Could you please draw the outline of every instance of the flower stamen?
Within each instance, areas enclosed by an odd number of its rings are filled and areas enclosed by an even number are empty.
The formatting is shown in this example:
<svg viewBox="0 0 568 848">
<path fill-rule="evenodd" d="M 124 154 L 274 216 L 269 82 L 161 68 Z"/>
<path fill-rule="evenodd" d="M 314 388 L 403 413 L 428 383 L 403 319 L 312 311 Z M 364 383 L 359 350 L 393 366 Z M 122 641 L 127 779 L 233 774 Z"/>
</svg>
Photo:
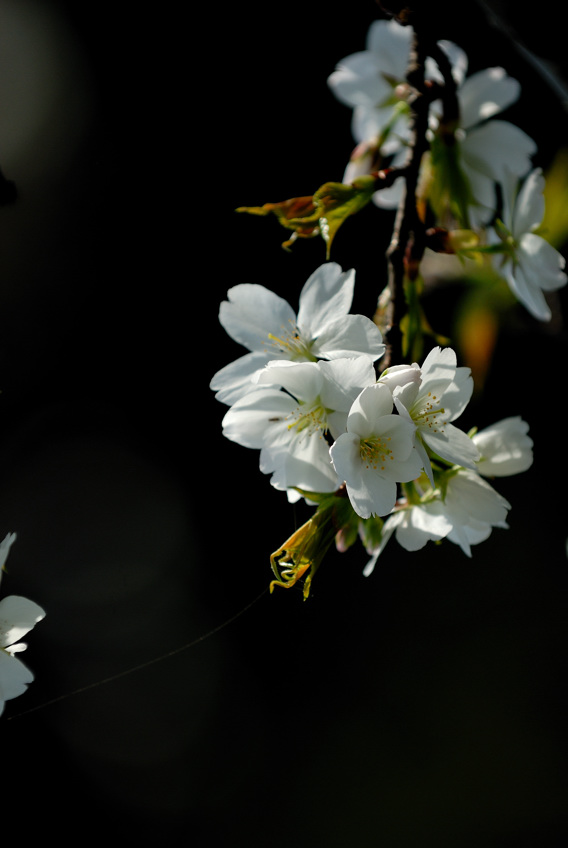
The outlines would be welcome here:
<svg viewBox="0 0 568 848">
<path fill-rule="evenodd" d="M 447 419 L 443 418 L 446 413 L 445 408 L 439 407 L 440 401 L 437 396 L 428 391 L 428 398 L 425 403 L 422 409 L 418 411 L 413 411 L 412 418 L 417 426 L 426 426 L 434 432 L 444 432 L 443 425 L 447 423 Z"/>
<path fill-rule="evenodd" d="M 294 419 L 287 425 L 289 430 L 295 428 L 297 433 L 304 432 L 304 435 L 309 436 L 318 433 L 321 439 L 328 430 L 327 417 L 327 410 L 321 403 L 316 400 L 312 405 L 307 406 L 301 404 L 292 411 L 287 417 L 287 419 Z"/>
<path fill-rule="evenodd" d="M 387 460 L 394 460 L 394 456 L 393 452 L 387 443 L 391 441 L 391 437 L 382 438 L 380 437 L 361 439 L 360 444 L 360 453 L 361 459 L 366 468 L 384 471 Z"/>
<path fill-rule="evenodd" d="M 270 340 L 269 351 L 276 351 L 279 355 L 284 355 L 293 361 L 302 360 L 316 361 L 316 357 L 312 355 L 311 350 L 312 342 L 306 341 L 302 336 L 297 326 L 294 322 L 290 321 L 288 330 L 283 324 L 280 337 L 268 332 L 268 339 Z"/>
</svg>

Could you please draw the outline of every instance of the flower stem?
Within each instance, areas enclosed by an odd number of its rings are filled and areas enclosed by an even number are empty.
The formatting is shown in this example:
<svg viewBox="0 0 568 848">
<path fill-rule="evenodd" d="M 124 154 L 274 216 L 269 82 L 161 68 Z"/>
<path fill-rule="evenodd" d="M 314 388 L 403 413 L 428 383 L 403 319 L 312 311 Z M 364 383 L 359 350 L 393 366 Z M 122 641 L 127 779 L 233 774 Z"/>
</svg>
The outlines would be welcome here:
<svg viewBox="0 0 568 848">
<path fill-rule="evenodd" d="M 386 351 L 382 366 L 386 369 L 390 364 L 402 361 L 403 341 L 401 321 L 407 311 L 405 292 L 405 281 L 411 284 L 416 278 L 425 247 L 425 225 L 418 212 L 417 194 L 422 157 L 429 147 L 426 134 L 428 127 L 428 115 L 431 98 L 425 80 L 425 63 L 430 39 L 426 30 L 422 31 L 415 25 L 406 79 L 413 92 L 409 100 L 411 131 L 408 155 L 404 170 L 404 190 L 397 212 L 391 242 L 387 251 L 389 304 L 387 312 Z"/>
</svg>

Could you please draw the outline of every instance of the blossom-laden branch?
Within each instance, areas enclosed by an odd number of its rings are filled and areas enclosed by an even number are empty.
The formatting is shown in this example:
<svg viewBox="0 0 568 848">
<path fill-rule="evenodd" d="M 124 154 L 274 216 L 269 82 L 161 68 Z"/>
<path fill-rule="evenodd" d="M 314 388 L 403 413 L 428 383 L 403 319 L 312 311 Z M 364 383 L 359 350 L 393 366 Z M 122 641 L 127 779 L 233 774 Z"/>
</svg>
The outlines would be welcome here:
<svg viewBox="0 0 568 848">
<path fill-rule="evenodd" d="M 343 553 L 360 540 L 370 557 L 364 572 L 369 575 L 392 535 L 406 551 L 419 551 L 430 541 L 455 543 L 466 556 L 496 528 L 505 529 L 509 503 L 492 486 L 493 478 L 525 472 L 534 460 L 528 424 L 515 414 L 479 432 L 460 430 L 459 419 L 474 393 L 471 368 L 460 365 L 449 339 L 441 338 L 426 320 L 421 304 L 426 256 L 451 256 L 499 279 L 538 320 L 551 320 L 546 294 L 567 284 L 563 256 L 543 238 L 544 176 L 531 162 L 537 146 L 522 130 L 497 116 L 518 99 L 521 86 L 500 67 L 468 74 L 468 58 L 458 45 L 434 38 L 435 19 L 396 3 L 388 21 L 376 21 L 369 30 L 366 50 L 342 60 L 327 80 L 336 98 L 353 109 L 352 128 L 356 145 L 341 183 L 326 183 L 312 195 L 238 210 L 257 215 L 274 215 L 293 236 L 283 245 L 288 248 L 298 238 L 322 237 L 326 244 L 326 260 L 303 285 L 297 316 L 287 302 L 262 287 L 244 283 L 231 289 L 218 314 L 223 327 L 248 352 L 216 373 L 210 385 L 228 408 L 223 418 L 223 435 L 240 445 L 258 451 L 259 469 L 291 503 L 303 498 L 316 512 L 269 557 L 277 586 L 291 588 L 303 580 L 304 599 L 311 593 L 314 575 L 332 544 Z M 345 220 L 370 205 L 395 213 L 391 242 L 384 260 L 388 278 L 372 320 L 350 313 L 356 272 L 329 261 L 332 242 Z M 424 351 L 427 336 L 433 344 Z"/>
<path fill-rule="evenodd" d="M 387 254 L 389 274 L 388 281 L 388 305 L 386 319 L 387 352 L 383 363 L 385 367 L 402 359 L 405 352 L 413 347 L 412 341 L 403 344 L 403 321 L 407 312 L 406 283 L 411 284 L 417 279 L 419 266 L 425 247 L 425 225 L 418 212 L 417 203 L 419 177 L 423 157 L 428 147 L 426 136 L 429 112 L 429 99 L 425 93 L 425 75 L 426 47 L 423 40 L 414 32 L 406 81 L 410 89 L 407 101 L 410 110 L 409 129 L 409 154 L 404 170 L 404 190 L 398 209 L 391 241 Z"/>
</svg>

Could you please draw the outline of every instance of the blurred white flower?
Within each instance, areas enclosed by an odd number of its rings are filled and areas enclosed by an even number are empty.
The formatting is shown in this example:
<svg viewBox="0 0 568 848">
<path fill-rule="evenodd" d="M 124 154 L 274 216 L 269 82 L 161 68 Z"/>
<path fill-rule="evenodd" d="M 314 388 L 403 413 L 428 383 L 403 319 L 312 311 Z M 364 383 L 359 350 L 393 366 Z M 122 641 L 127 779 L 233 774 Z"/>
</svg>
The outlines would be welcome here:
<svg viewBox="0 0 568 848">
<path fill-rule="evenodd" d="M 31 671 L 14 654 L 23 651 L 27 647 L 25 643 L 18 641 L 24 636 L 45 616 L 44 610 L 35 603 L 21 596 L 12 595 L 0 600 L 0 715 L 3 711 L 5 702 L 24 693 L 29 683 L 33 681 L 34 677 Z M 8 534 L 0 545 L 0 576 L 10 548 L 16 538 L 16 534 Z"/>
<path fill-rule="evenodd" d="M 353 108 L 352 133 L 357 145 L 345 170 L 342 182 L 350 184 L 356 176 L 384 167 L 397 168 L 404 164 L 407 154 L 410 131 L 408 98 L 411 92 L 406 80 L 413 32 L 411 26 L 401 26 L 395 20 L 373 22 L 368 31 L 366 49 L 342 59 L 328 79 L 328 85 L 339 101 Z M 465 52 L 452 42 L 444 40 L 438 43 L 450 60 L 453 78 L 458 86 L 463 82 L 468 62 Z M 396 208 L 402 195 L 405 180 L 398 178 L 393 185 L 374 193 L 373 200 L 377 206 L 387 209 Z M 428 56 L 424 75 L 428 80 L 442 82 L 443 78 L 436 63 Z"/>
<path fill-rule="evenodd" d="M 11 546 L 16 539 L 16 533 L 9 533 L 5 537 L 0 544 L 0 581 L 1 583 L 3 569 L 10 550 Z"/>
<path fill-rule="evenodd" d="M 299 298 L 299 308 L 297 316 L 287 301 L 260 285 L 243 283 L 228 290 L 228 300 L 220 304 L 219 321 L 230 336 L 251 351 L 218 371 L 211 380 L 210 387 L 217 392 L 216 398 L 225 404 L 232 404 L 247 392 L 255 388 L 251 378 L 271 360 L 309 361 L 326 360 L 367 355 L 374 360 L 382 356 L 385 350 L 380 330 L 367 316 L 348 314 L 352 304 L 355 276 L 355 270 L 343 271 L 337 263 L 329 262 L 318 267 L 304 285 Z"/>
<path fill-rule="evenodd" d="M 433 179 L 439 184 L 434 190 L 442 197 L 461 182 L 459 206 L 462 214 L 461 226 L 479 226 L 488 222 L 496 207 L 495 185 L 503 180 L 505 167 L 520 177 L 528 172 L 537 145 L 523 130 L 509 122 L 494 118 L 519 99 L 520 85 L 500 67 L 484 69 L 467 77 L 468 59 L 464 51 L 451 41 L 441 41 L 437 44 L 447 55 L 456 87 L 459 113 L 457 123 L 450 126 L 440 124 L 443 118 L 441 99 L 432 104 L 431 123 L 432 142 L 435 148 Z M 342 59 L 328 79 L 328 85 L 339 101 L 353 108 L 352 133 L 357 144 L 344 173 L 343 182 L 350 183 L 356 176 L 386 167 L 397 168 L 405 164 L 410 133 L 409 87 L 406 81 L 413 29 L 391 21 L 374 21 L 368 32 L 366 49 Z M 377 206 L 393 209 L 397 206 L 402 196 L 404 180 L 399 177 L 392 185 L 375 193 L 373 199 Z M 428 56 L 425 69 L 426 80 L 444 82 L 435 60 Z"/>
<path fill-rule="evenodd" d="M 452 128 L 449 152 L 466 180 L 467 209 L 462 210 L 467 219 L 459 222 L 462 226 L 484 226 L 494 214 L 497 200 L 496 185 L 505 182 L 508 171 L 518 177 L 524 176 L 531 169 L 531 158 L 537 150 L 535 142 L 522 130 L 514 124 L 494 117 L 513 104 L 520 95 L 520 84 L 500 67 L 493 67 L 478 72 L 466 78 L 457 90 L 459 109 L 458 125 Z M 441 115 L 434 110 L 431 123 L 435 139 Z M 447 127 L 442 127 L 442 138 L 447 131 Z M 440 179 L 440 174 L 434 173 L 434 180 Z"/>
<path fill-rule="evenodd" d="M 328 85 L 337 99 L 344 104 L 353 108 L 352 129 L 353 136 L 357 143 L 381 139 L 381 149 L 384 155 L 390 155 L 404 148 L 409 137 L 408 110 L 406 100 L 410 92 L 406 82 L 413 32 L 411 27 L 399 25 L 395 20 L 386 21 L 382 20 L 372 22 L 367 35 L 366 49 L 348 56 L 339 62 L 335 70 L 328 78 Z M 463 80 L 467 66 L 467 57 L 463 50 L 450 41 L 439 42 L 451 60 L 453 76 L 458 84 Z M 428 58 L 426 72 L 427 79 L 442 81 L 442 77 L 435 62 Z"/>
<path fill-rule="evenodd" d="M 480 453 L 480 458 L 476 465 L 477 471 L 484 476 L 491 477 L 509 476 L 526 471 L 533 463 L 533 441 L 528 435 L 529 425 L 518 416 L 514 416 L 500 421 L 474 434 L 472 440 Z"/>
<path fill-rule="evenodd" d="M 503 245 L 505 252 L 493 255 L 494 267 L 506 280 L 512 292 L 533 316 L 539 320 L 548 321 L 551 317 L 551 311 L 546 301 L 544 292 L 557 290 L 565 285 L 568 279 L 564 271 L 565 259 L 553 246 L 535 232 L 541 224 L 544 216 L 544 191 L 545 181 L 541 169 L 537 168 L 530 173 L 517 195 L 517 180 L 514 173 L 509 172 L 504 181 L 503 204 L 503 218 L 489 234 L 490 243 Z"/>
<path fill-rule="evenodd" d="M 394 532 L 400 546 L 409 551 L 421 550 L 429 541 L 438 541 L 445 538 L 458 545 L 468 557 L 472 557 L 471 546 L 486 540 L 494 527 L 507 528 L 506 520 L 510 504 L 484 479 L 469 469 L 461 468 L 445 472 L 439 487 L 426 493 L 422 502 L 416 503 L 403 502 L 385 521 L 380 544 L 374 551 L 367 551 L 372 555 L 363 572 L 368 576 L 373 570 L 377 560 Z"/>
</svg>

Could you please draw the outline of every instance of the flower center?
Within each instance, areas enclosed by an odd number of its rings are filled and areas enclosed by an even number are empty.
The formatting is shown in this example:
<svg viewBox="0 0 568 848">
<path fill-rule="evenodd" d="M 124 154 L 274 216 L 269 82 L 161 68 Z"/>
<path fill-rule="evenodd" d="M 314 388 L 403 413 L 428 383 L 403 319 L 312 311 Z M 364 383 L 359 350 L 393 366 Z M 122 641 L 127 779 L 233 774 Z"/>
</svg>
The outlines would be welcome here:
<svg viewBox="0 0 568 848">
<path fill-rule="evenodd" d="M 447 420 L 445 417 L 446 411 L 443 407 L 440 407 L 440 399 L 435 395 L 428 391 L 428 395 L 423 404 L 422 408 L 413 411 L 412 418 L 417 427 L 427 427 L 434 432 L 439 432 L 443 433 L 443 426 Z"/>
<path fill-rule="evenodd" d="M 513 235 L 501 220 L 497 219 L 494 224 L 494 228 L 502 244 L 503 260 L 503 264 L 508 260 L 515 261 L 518 244 Z"/>
<path fill-rule="evenodd" d="M 281 335 L 277 336 L 271 333 L 268 334 L 270 352 L 276 352 L 280 355 L 293 360 L 301 360 L 316 361 L 316 357 L 312 355 L 311 350 L 312 342 L 306 341 L 302 336 L 296 324 L 290 321 L 288 329 L 283 325 L 281 328 Z"/>
<path fill-rule="evenodd" d="M 391 440 L 391 437 L 375 437 L 360 440 L 360 455 L 362 462 L 366 468 L 381 471 L 385 471 L 386 463 L 395 459 L 392 451 L 388 444 Z"/>
<path fill-rule="evenodd" d="M 291 421 L 287 425 L 289 430 L 295 429 L 295 431 L 309 437 L 317 433 L 320 438 L 323 438 L 328 429 L 327 418 L 327 413 L 332 411 L 325 408 L 318 397 L 312 404 L 301 403 L 286 418 Z"/>
</svg>

